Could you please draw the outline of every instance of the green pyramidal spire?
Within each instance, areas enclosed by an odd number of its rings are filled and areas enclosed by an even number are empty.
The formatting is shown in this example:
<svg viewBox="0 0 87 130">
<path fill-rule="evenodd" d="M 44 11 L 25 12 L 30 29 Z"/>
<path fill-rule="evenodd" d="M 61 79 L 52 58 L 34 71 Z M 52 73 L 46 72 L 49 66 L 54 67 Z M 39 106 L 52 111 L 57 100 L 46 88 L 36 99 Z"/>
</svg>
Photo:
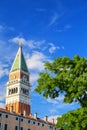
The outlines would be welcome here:
<svg viewBox="0 0 87 130">
<path fill-rule="evenodd" d="M 22 50 L 22 43 L 20 41 L 19 46 L 19 48 L 14 61 L 11 69 L 11 72 L 18 70 L 22 70 L 23 71 L 28 72 L 28 70 L 25 60 Z"/>
</svg>

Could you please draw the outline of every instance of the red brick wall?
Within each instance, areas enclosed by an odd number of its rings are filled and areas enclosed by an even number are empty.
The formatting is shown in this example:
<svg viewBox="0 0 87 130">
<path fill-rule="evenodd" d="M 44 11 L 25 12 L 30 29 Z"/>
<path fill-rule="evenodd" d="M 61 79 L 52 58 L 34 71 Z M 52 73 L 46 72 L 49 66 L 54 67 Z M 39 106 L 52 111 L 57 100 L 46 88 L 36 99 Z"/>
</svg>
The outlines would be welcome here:
<svg viewBox="0 0 87 130">
<path fill-rule="evenodd" d="M 13 110 L 16 114 L 17 113 L 23 114 L 25 109 L 26 115 L 30 115 L 30 105 L 19 102 L 14 102 L 16 103 L 6 104 L 6 107 L 9 111 L 10 109 L 13 105 Z"/>
</svg>

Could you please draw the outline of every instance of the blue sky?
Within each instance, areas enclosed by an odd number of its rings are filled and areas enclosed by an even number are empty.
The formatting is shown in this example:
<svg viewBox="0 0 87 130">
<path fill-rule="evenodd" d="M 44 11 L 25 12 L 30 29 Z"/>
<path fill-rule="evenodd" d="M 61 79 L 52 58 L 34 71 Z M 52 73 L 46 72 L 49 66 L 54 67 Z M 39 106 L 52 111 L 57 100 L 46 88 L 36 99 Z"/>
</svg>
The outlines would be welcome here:
<svg viewBox="0 0 87 130">
<path fill-rule="evenodd" d="M 51 61 L 55 58 L 57 57 L 68 56 L 72 58 L 75 54 L 77 54 L 81 56 L 87 57 L 87 1 L 85 0 L 7 0 L 9 1 L 4 0 L 0 0 L 0 85 L 0 107 L 4 107 L 5 99 L 6 83 L 8 80 L 8 75 L 15 56 L 18 49 L 18 45 L 17 44 L 20 39 L 23 43 L 23 49 L 28 66 L 30 73 L 30 77 L 31 77 L 30 81 L 32 85 L 31 94 L 31 110 L 32 114 L 36 111 L 41 118 L 45 115 L 52 116 L 57 116 L 62 114 L 70 110 L 76 109 L 80 106 L 74 103 L 70 104 L 65 104 L 61 101 L 63 100 L 63 95 L 58 98 L 54 100 L 49 99 L 45 99 L 40 95 L 34 92 L 34 88 L 36 87 L 38 75 L 40 71 L 43 71 L 43 66 L 46 61 Z"/>
</svg>

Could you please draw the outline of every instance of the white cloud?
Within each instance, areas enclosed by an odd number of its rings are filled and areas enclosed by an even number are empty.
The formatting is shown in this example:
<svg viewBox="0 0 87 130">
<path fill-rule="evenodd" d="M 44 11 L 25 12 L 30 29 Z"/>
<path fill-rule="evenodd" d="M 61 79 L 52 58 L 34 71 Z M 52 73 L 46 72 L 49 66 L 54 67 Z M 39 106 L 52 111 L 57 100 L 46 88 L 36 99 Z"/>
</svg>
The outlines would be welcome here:
<svg viewBox="0 0 87 130">
<path fill-rule="evenodd" d="M 51 43 L 48 42 L 47 44 L 46 40 L 36 40 L 38 41 L 32 40 L 28 40 L 22 37 L 16 36 L 18 37 L 15 37 L 9 40 L 11 42 L 18 44 L 19 41 L 21 41 L 24 45 L 28 47 L 29 49 L 34 50 L 38 49 L 43 51 L 48 50 L 49 50 L 50 55 L 51 54 L 56 52 L 55 51 L 60 49 L 64 49 L 63 45 L 62 47 L 58 46 L 57 46 L 53 43 L 49 42 Z"/>
<path fill-rule="evenodd" d="M 54 99 L 48 98 L 47 101 L 48 102 L 55 105 L 59 104 L 59 102 L 62 102 L 64 98 L 63 94 L 62 96 L 60 96 Z"/>
<path fill-rule="evenodd" d="M 0 88 L 0 102 L 3 102 L 5 99 L 6 92 L 5 91 L 3 88 Z M 3 87 L 3 86 L 2 85 L 2 87 Z"/>
<path fill-rule="evenodd" d="M 20 40 L 24 45 L 26 42 L 27 41 L 23 38 L 21 37 L 15 37 L 9 40 L 9 42 L 12 42 L 18 44 Z"/>
<path fill-rule="evenodd" d="M 4 75 L 8 75 L 9 71 L 8 73 L 8 69 L 4 69 L 0 67 L 0 78 L 4 76 Z"/>
<path fill-rule="evenodd" d="M 47 101 L 48 102 L 52 104 L 58 104 L 58 101 L 57 100 L 48 98 Z"/>
<path fill-rule="evenodd" d="M 30 83 L 35 82 L 36 82 L 39 77 L 39 74 L 37 73 L 31 73 L 30 76 Z"/>
<path fill-rule="evenodd" d="M 57 49 L 61 49 L 60 48 L 59 46 L 55 46 L 53 43 L 49 43 L 50 46 L 49 51 L 51 54 L 54 53 Z"/>
<path fill-rule="evenodd" d="M 40 52 L 36 51 L 34 51 L 31 55 L 27 54 L 25 54 L 27 66 L 30 72 L 30 83 L 32 84 L 36 82 L 39 77 L 39 73 L 43 71 L 44 71 L 44 63 L 47 61 L 51 61 L 47 56 Z"/>
<path fill-rule="evenodd" d="M 48 117 L 48 119 L 51 123 L 54 118 L 54 123 L 57 123 L 57 118 L 62 116 L 60 115 L 54 115 L 56 116 L 52 116 Z"/>
<path fill-rule="evenodd" d="M 26 56 L 28 68 L 31 70 L 42 71 L 44 68 L 44 62 L 45 60 L 46 62 L 47 58 L 43 53 L 39 52 L 32 52 L 34 53 L 30 56 L 28 55 Z"/>
<path fill-rule="evenodd" d="M 43 44 L 45 44 L 46 41 L 44 40 L 34 41 L 36 40 L 26 40 L 25 38 L 17 36 L 18 37 L 15 37 L 9 40 L 9 42 L 12 42 L 18 44 L 19 41 L 21 41 L 24 45 L 29 47 L 31 49 L 40 49 Z"/>
<path fill-rule="evenodd" d="M 4 76 L 4 75 L 8 75 L 9 72 L 7 67 L 9 66 L 6 64 L 0 63 L 0 78 Z"/>
<path fill-rule="evenodd" d="M 26 45 L 28 45 L 29 48 L 33 49 L 37 48 L 40 49 L 43 44 L 45 44 L 46 41 L 45 40 L 37 41 L 33 40 L 29 40 Z"/>
<path fill-rule="evenodd" d="M 0 40 L 0 69 L 2 74 L 2 70 L 5 69 L 4 71 L 8 71 L 8 68 L 12 63 L 13 58 L 15 54 L 15 48 L 13 48 L 11 47 L 13 46 L 4 40 Z M 13 49 L 14 51 L 11 50 Z M 10 52 L 12 53 L 9 53 Z M 5 63 L 5 64 L 4 65 L 4 63 Z M 11 63 L 11 64 L 10 65 L 10 63 Z"/>
<path fill-rule="evenodd" d="M 0 88 L 0 107 L 3 108 L 5 107 L 5 103 L 4 103 L 6 96 L 6 89 L 4 84 L 2 85 L 1 83 Z"/>
<path fill-rule="evenodd" d="M 52 115 L 52 118 L 55 114 L 56 116 L 59 112 L 61 116 L 63 114 L 66 113 L 71 110 L 76 110 L 74 109 L 81 107 L 76 103 L 75 102 L 70 104 L 68 103 L 64 103 L 63 100 L 64 96 L 60 96 L 58 100 L 58 98 L 54 99 L 47 99 L 47 102 L 51 104 L 52 106 L 49 110 L 49 114 Z"/>
<path fill-rule="evenodd" d="M 1 103 L 0 101 L 0 108 L 5 108 L 5 103 Z"/>
<path fill-rule="evenodd" d="M 81 107 L 76 103 L 75 102 L 70 104 L 68 103 L 63 103 L 63 101 L 59 101 L 57 104 L 53 104 L 53 110 L 55 107 L 55 110 L 60 110 L 58 111 L 63 110 L 64 110 L 65 113 L 69 111 L 70 110 L 76 110 L 74 109 Z"/>
<path fill-rule="evenodd" d="M 70 109 L 75 109 L 75 108 L 77 104 L 77 103 L 74 102 L 70 104 L 69 103 L 65 103 L 63 102 L 64 96 L 65 95 L 60 95 L 60 96 L 54 99 L 49 98 L 48 97 L 47 102 L 53 105 L 53 108 L 49 110 L 51 114 L 52 112 L 55 113 L 56 113 L 56 110 L 61 109 L 65 109 L 63 108 L 67 109 L 72 108 Z M 79 105 L 78 106 L 79 108 Z"/>
</svg>

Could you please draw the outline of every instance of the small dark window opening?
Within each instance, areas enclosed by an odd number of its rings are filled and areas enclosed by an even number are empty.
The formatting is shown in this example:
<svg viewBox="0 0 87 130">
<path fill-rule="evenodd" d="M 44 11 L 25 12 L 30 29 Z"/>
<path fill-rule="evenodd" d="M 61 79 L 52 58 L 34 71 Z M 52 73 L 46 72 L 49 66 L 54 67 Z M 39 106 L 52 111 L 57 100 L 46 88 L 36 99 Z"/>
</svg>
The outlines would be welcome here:
<svg viewBox="0 0 87 130">
<path fill-rule="evenodd" d="M 1 130 L 1 122 L 0 124 L 0 130 Z"/>
<path fill-rule="evenodd" d="M 30 123 L 30 120 L 28 120 L 28 123 Z"/>
<path fill-rule="evenodd" d="M 4 116 L 7 118 L 8 118 L 8 115 Z"/>
<path fill-rule="evenodd" d="M 0 114 L 0 118 L 2 116 L 1 112 Z"/>
<path fill-rule="evenodd" d="M 18 130 L 18 126 L 15 126 L 15 130 Z"/>
<path fill-rule="evenodd" d="M 8 130 L 8 125 L 6 123 L 4 126 L 4 130 Z"/>
<path fill-rule="evenodd" d="M 38 123 L 38 127 L 40 124 L 41 123 Z"/>
<path fill-rule="evenodd" d="M 35 124 L 35 122 L 32 123 Z"/>
<path fill-rule="evenodd" d="M 42 127 L 44 127 L 44 124 L 42 124 Z"/>
<path fill-rule="evenodd" d="M 21 119 L 21 122 L 23 122 L 23 119 Z"/>
<path fill-rule="evenodd" d="M 16 120 L 18 120 L 18 117 L 16 117 Z"/>
</svg>

